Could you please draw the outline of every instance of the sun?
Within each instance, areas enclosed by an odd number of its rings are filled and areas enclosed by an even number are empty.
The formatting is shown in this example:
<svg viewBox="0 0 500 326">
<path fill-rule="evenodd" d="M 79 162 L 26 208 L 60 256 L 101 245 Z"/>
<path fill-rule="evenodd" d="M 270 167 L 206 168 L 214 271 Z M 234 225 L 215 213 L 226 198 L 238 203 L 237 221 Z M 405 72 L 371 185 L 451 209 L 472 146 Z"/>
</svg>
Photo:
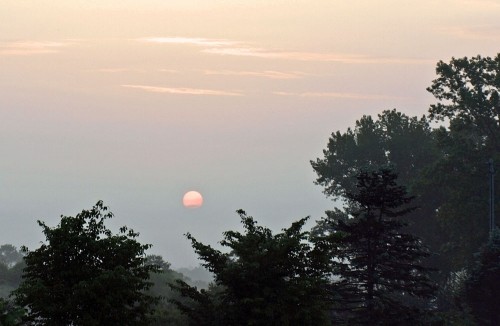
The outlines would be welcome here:
<svg viewBox="0 0 500 326">
<path fill-rule="evenodd" d="M 199 192 L 195 191 L 190 191 L 186 193 L 185 193 L 182 200 L 184 207 L 189 208 L 198 208 L 202 206 L 203 202 L 203 198 L 201 194 Z"/>
</svg>

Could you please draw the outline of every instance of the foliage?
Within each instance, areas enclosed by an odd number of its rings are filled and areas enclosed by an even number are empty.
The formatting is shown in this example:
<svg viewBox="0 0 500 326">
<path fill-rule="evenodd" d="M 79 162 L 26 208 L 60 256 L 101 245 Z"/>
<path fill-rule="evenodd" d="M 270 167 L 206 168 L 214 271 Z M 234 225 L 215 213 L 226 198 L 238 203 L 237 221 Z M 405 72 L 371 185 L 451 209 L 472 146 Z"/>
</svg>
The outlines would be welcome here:
<svg viewBox="0 0 500 326">
<path fill-rule="evenodd" d="M 324 277 L 325 266 L 318 252 L 314 250 L 307 241 L 308 233 L 301 230 L 307 218 L 299 220 L 280 233 L 273 235 L 270 229 L 258 225 L 254 219 L 240 209 L 239 213 L 245 232 L 225 231 L 221 245 L 230 249 L 230 253 L 224 253 L 198 241 L 191 235 L 186 235 L 205 266 L 215 277 L 215 285 L 207 290 L 200 290 L 180 281 L 176 287 L 183 296 L 190 299 L 190 304 L 178 303 L 179 307 L 188 315 L 194 325 L 320 325 L 329 323 L 326 313 L 328 306 L 325 294 L 326 281 Z"/>
<path fill-rule="evenodd" d="M 425 178 L 428 186 L 440 189 L 442 196 L 442 202 L 437 212 L 437 218 L 444 227 L 448 238 L 442 248 L 442 254 L 449 257 L 450 271 L 456 271 L 465 268 L 488 235 L 488 167 L 486 163 L 489 159 L 500 160 L 500 104 L 499 100 L 500 84 L 500 53 L 494 58 L 477 56 L 470 58 L 452 58 L 449 63 L 441 61 L 437 64 L 436 72 L 438 76 L 428 89 L 439 102 L 430 106 L 429 117 L 435 121 L 448 120 L 449 128 L 441 128 L 437 133 L 437 144 L 441 152 L 440 157 L 427 171 Z M 498 206 L 500 194 L 496 193 L 496 201 Z"/>
<path fill-rule="evenodd" d="M 170 263 L 164 261 L 162 257 L 158 255 L 148 255 L 146 258 L 146 265 L 153 265 L 158 267 L 157 271 L 150 273 L 150 279 L 152 286 L 148 289 L 146 293 L 154 297 L 160 298 L 156 304 L 155 304 L 151 318 L 150 325 L 177 325 L 175 326 L 188 325 L 187 317 L 183 315 L 176 305 L 171 302 L 173 300 L 182 300 L 181 295 L 170 287 L 178 280 L 186 279 L 182 274 L 172 270 L 170 267 Z"/>
<path fill-rule="evenodd" d="M 354 129 L 348 128 L 344 134 L 339 131 L 332 134 L 327 145 L 327 149 L 323 150 L 324 157 L 310 162 L 318 177 L 315 183 L 323 186 L 325 194 L 339 198 L 355 191 L 356 177 L 360 170 L 374 170 L 386 166 L 391 165 L 400 176 L 400 182 L 408 186 L 411 182 L 426 165 L 433 160 L 435 155 L 433 145 L 432 131 L 426 118 L 410 117 L 393 109 L 384 111 L 378 115 L 378 120 L 373 120 L 372 116 L 365 116 L 356 121 Z"/>
<path fill-rule="evenodd" d="M 9 326 L 20 325 L 22 318 L 25 314 L 25 310 L 17 306 L 12 302 L 6 299 L 0 298 L 0 326 Z"/>
<path fill-rule="evenodd" d="M 25 265 L 23 259 L 22 253 L 18 251 L 15 247 L 9 244 L 4 245 L 0 246 L 0 298 L 5 298 L 9 297 L 10 293 L 18 287 L 21 281 L 22 271 Z"/>
<path fill-rule="evenodd" d="M 113 216 L 100 200 L 91 210 L 84 210 L 74 217 L 62 216 L 59 225 L 54 228 L 48 227 L 44 222 L 38 221 L 43 230 L 47 242 L 33 252 L 24 247 L 26 267 L 24 270 L 23 281 L 15 293 L 17 303 L 27 308 L 28 313 L 27 320 L 34 324 L 63 325 L 135 325 L 147 324 L 147 316 L 156 298 L 144 293 L 152 284 L 148 282 L 149 274 L 157 269 L 154 265 L 145 265 L 145 251 L 151 246 L 140 244 L 136 239 L 139 234 L 126 227 L 120 228 L 119 234 L 113 234 L 103 223 Z"/>
<path fill-rule="evenodd" d="M 472 314 L 480 325 L 500 325 L 500 313 L 499 309 L 500 305 L 500 232 L 497 228 L 492 234 L 487 244 L 480 251 L 465 283 L 464 298 L 471 310 Z"/>
<path fill-rule="evenodd" d="M 224 286 L 218 286 L 213 283 L 210 284 L 208 289 L 199 288 L 195 286 L 190 285 L 186 282 L 182 280 L 176 280 L 176 284 L 170 286 L 181 295 L 181 299 L 173 299 L 171 302 L 175 304 L 184 315 L 188 317 L 188 325 L 193 326 L 243 325 L 245 325 L 245 321 L 241 320 L 239 323 L 230 319 L 230 312 L 231 306 L 225 306 L 221 299 L 224 294 Z"/>
<path fill-rule="evenodd" d="M 441 61 L 437 64 L 436 72 L 438 76 L 428 89 L 440 102 L 431 106 L 429 111 L 431 119 L 443 120 L 447 118 L 463 125 L 473 125 L 486 137 L 483 141 L 492 145 L 496 151 L 500 151 L 499 135 L 500 123 L 500 53 L 495 58 L 478 56 L 470 58 L 454 58 L 448 63 Z"/>
<path fill-rule="evenodd" d="M 373 172 L 362 172 L 358 175 L 357 193 L 347 193 L 348 205 L 344 211 L 338 210 L 330 212 L 324 223 L 328 224 L 330 232 L 315 239 L 317 246 L 331 249 L 332 274 L 340 279 L 334 285 L 334 294 L 337 305 L 335 309 L 337 323 L 349 325 L 394 325 L 417 324 L 422 314 L 421 305 L 417 298 L 432 299 L 435 287 L 429 278 L 429 270 L 421 265 L 421 261 L 429 254 L 423 249 L 420 239 L 401 231 L 405 223 L 400 218 L 415 209 L 408 206 L 412 198 L 407 195 L 405 188 L 396 184 L 397 175 L 389 169 L 383 168 Z"/>
<path fill-rule="evenodd" d="M 368 171 L 390 166 L 398 175 L 398 182 L 407 188 L 411 194 L 416 197 L 414 201 L 421 208 L 408 213 L 403 219 L 408 223 L 404 230 L 421 238 L 434 254 L 439 252 L 446 242 L 443 233 L 442 226 L 435 217 L 437 209 L 442 202 L 442 196 L 439 188 L 429 184 L 423 177 L 429 166 L 433 164 L 440 154 L 436 145 L 436 137 L 435 132 L 430 126 L 427 118 L 410 117 L 395 110 L 385 110 L 375 120 L 370 116 L 363 116 L 360 120 L 356 121 L 354 130 L 349 128 L 343 134 L 339 131 L 331 135 L 327 147 L 323 152 L 324 157 L 310 162 L 318 177 L 315 183 L 324 187 L 324 193 L 338 200 L 348 201 L 347 194 L 356 192 L 357 176 L 360 170 Z M 447 256 L 433 255 L 426 259 L 425 264 L 443 269 L 449 264 Z M 324 231 L 320 222 L 314 231 L 320 233 L 328 230 L 328 225 Z"/>
<path fill-rule="evenodd" d="M 22 272 L 25 266 L 24 261 L 21 261 L 9 268 L 8 266 L 0 263 L 0 298 L 7 298 L 13 290 L 17 288 L 21 282 L 22 276 Z"/>
<path fill-rule="evenodd" d="M 428 167 L 422 175 L 421 182 L 426 188 L 440 189 L 440 203 L 436 210 L 436 219 L 439 223 L 443 231 L 441 235 L 443 241 L 440 250 L 441 256 L 446 258 L 446 264 L 439 267 L 448 274 L 461 270 L 468 265 L 472 257 L 487 237 L 488 231 L 489 183 L 487 160 L 494 154 L 486 151 L 478 145 L 476 140 L 480 137 L 476 128 L 461 125 L 458 121 L 451 121 L 448 131 L 443 128 L 436 131 L 436 137 L 437 143 L 442 152 L 441 158 Z"/>
<path fill-rule="evenodd" d="M 434 254 L 427 260 L 426 265 L 439 268 L 440 272 L 433 275 L 434 279 L 444 286 L 454 274 L 468 265 L 488 234 L 488 167 L 486 163 L 491 158 L 498 164 L 500 160 L 500 54 L 493 58 L 477 56 L 470 58 L 453 58 L 447 63 L 440 61 L 436 69 L 437 77 L 428 89 L 438 101 L 430 106 L 428 118 L 410 118 L 395 111 L 384 111 L 376 120 L 364 115 L 356 124 L 355 128 L 344 133 L 333 133 L 323 158 L 310 162 L 318 176 L 316 183 L 323 186 L 326 194 L 336 199 L 346 200 L 346 193 L 354 191 L 352 179 L 360 169 L 371 170 L 381 166 L 390 166 L 400 175 L 400 184 L 406 186 L 410 194 L 416 196 L 415 203 L 422 208 L 408 214 L 405 220 L 409 222 L 407 231 L 421 238 Z M 439 307 L 449 306 L 444 297 L 449 296 L 440 290 Z M 446 125 L 432 129 L 428 123 L 446 121 Z M 496 192 L 495 211 L 500 210 L 500 192 Z M 320 224 L 314 232 L 324 232 Z M 397 143 L 397 147 L 390 145 L 388 139 Z M 495 189 L 499 188 L 499 181 L 495 180 Z"/>
</svg>

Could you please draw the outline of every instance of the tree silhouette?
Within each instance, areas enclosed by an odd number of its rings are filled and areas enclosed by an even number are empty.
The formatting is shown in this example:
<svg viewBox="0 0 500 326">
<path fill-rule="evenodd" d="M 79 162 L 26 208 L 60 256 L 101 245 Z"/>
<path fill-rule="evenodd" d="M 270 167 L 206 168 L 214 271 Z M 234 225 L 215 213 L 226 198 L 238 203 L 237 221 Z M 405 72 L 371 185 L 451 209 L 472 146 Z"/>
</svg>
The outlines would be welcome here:
<svg viewBox="0 0 500 326">
<path fill-rule="evenodd" d="M 346 209 L 329 212 L 323 223 L 329 227 L 328 232 L 315 238 L 316 245 L 331 249 L 331 262 L 333 276 L 339 280 L 334 283 L 332 294 L 336 301 L 336 321 L 341 324 L 356 325 L 394 325 L 417 324 L 421 313 L 422 303 L 418 303 L 418 298 L 432 298 L 435 288 L 428 276 L 429 270 L 420 264 L 422 259 L 428 256 L 419 239 L 414 236 L 401 231 L 405 223 L 400 218 L 414 210 L 409 204 L 412 198 L 408 197 L 404 188 L 396 184 L 397 175 L 390 170 L 383 168 L 373 172 L 362 172 L 358 175 L 357 192 L 347 194 L 348 202 Z"/>
<path fill-rule="evenodd" d="M 150 272 L 156 270 L 157 266 L 145 264 L 145 250 L 151 246 L 141 244 L 135 239 L 139 234 L 125 227 L 120 228 L 120 232 L 114 235 L 103 223 L 113 216 L 100 200 L 91 210 L 84 210 L 74 217 L 62 216 L 59 225 L 53 229 L 38 220 L 47 242 L 33 252 L 24 247 L 26 267 L 24 270 L 23 281 L 15 294 L 17 303 L 27 308 L 28 313 L 27 320 L 38 324 L 61 325 L 137 325 L 146 324 L 150 308 L 155 299 L 144 292 L 152 285 L 148 280 Z"/>
</svg>

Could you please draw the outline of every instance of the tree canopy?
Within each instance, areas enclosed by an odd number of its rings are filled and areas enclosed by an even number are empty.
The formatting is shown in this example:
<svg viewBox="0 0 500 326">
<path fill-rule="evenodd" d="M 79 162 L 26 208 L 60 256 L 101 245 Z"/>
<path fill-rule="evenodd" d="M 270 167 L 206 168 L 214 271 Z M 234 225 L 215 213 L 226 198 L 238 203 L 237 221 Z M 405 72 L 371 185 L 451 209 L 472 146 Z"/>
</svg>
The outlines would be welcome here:
<svg viewBox="0 0 500 326">
<path fill-rule="evenodd" d="M 480 325 L 500 325 L 500 231 L 498 228 L 492 233 L 488 242 L 481 249 L 477 255 L 475 261 L 470 270 L 468 278 L 465 283 L 464 293 L 465 301 L 470 308 L 473 315 Z"/>
<path fill-rule="evenodd" d="M 436 68 L 437 77 L 428 89 L 439 101 L 429 107 L 429 118 L 436 121 L 448 120 L 448 128 L 441 127 L 435 134 L 440 154 L 439 159 L 428 168 L 425 177 L 428 186 L 440 189 L 442 198 L 436 216 L 443 226 L 448 239 L 442 250 L 443 255 L 449 256 L 449 265 L 452 270 L 458 270 L 466 266 L 471 260 L 473 255 L 486 240 L 488 236 L 488 160 L 492 159 L 498 164 L 500 157 L 500 104 L 499 100 L 500 84 L 500 53 L 495 58 L 478 56 L 470 58 L 452 58 L 448 64 L 440 60 Z M 496 192 L 496 208 L 499 208 L 500 193 Z"/>
<path fill-rule="evenodd" d="M 207 269 L 214 274 L 216 288 L 211 291 L 200 291 L 180 281 L 178 288 L 183 295 L 192 299 L 195 305 L 180 304 L 181 308 L 192 318 L 193 324 L 202 325 L 317 325 L 328 324 L 327 312 L 328 304 L 325 294 L 326 284 L 323 260 L 307 241 L 308 233 L 301 230 L 307 218 L 301 219 L 277 234 L 273 234 L 270 229 L 258 225 L 252 217 L 240 209 L 239 213 L 245 232 L 229 231 L 225 232 L 221 245 L 231 250 L 226 254 L 198 241 L 190 234 L 186 234 L 194 249 Z"/>
<path fill-rule="evenodd" d="M 368 171 L 390 166 L 398 175 L 398 183 L 408 189 L 410 194 L 415 196 L 414 204 L 422 208 L 408 213 L 403 219 L 409 224 L 405 228 L 411 233 L 421 238 L 432 252 L 438 253 L 446 242 L 440 222 L 435 218 L 436 210 L 442 202 L 440 189 L 430 185 L 423 177 L 429 166 L 433 164 L 439 156 L 439 152 L 436 146 L 435 131 L 430 126 L 427 117 L 410 117 L 395 110 L 385 110 L 375 120 L 370 116 L 364 116 L 355 122 L 355 129 L 348 128 L 343 134 L 339 131 L 332 133 L 322 157 L 310 162 L 317 175 L 315 183 L 324 187 L 324 193 L 337 200 L 344 201 L 349 200 L 347 194 L 356 192 L 357 176 L 361 170 Z M 428 264 L 444 269 L 448 263 L 447 257 L 434 255 L 428 259 Z"/>
<path fill-rule="evenodd" d="M 431 119 L 441 120 L 448 119 L 464 125 L 472 125 L 485 137 L 483 145 L 490 144 L 496 151 L 500 151 L 500 71 L 500 52 L 495 58 L 478 56 L 470 58 L 452 58 L 448 64 L 442 61 L 437 63 L 436 72 L 438 76 L 427 90 L 433 94 L 439 102 L 432 105 L 429 110 Z"/>
<path fill-rule="evenodd" d="M 337 198 L 344 197 L 347 192 L 354 192 L 356 188 L 356 178 L 360 170 L 375 170 L 384 166 L 391 165 L 400 176 L 400 183 L 410 187 L 411 182 L 426 165 L 433 160 L 436 154 L 433 144 L 432 130 L 426 117 L 410 117 L 394 109 L 384 111 L 378 115 L 378 119 L 374 120 L 371 116 L 364 116 L 355 122 L 354 129 L 349 128 L 343 134 L 339 131 L 332 133 L 326 149 L 323 151 L 324 157 L 310 162 L 318 177 L 315 183 L 324 187 L 324 193 L 329 196 L 333 196 Z"/>
<path fill-rule="evenodd" d="M 47 241 L 34 251 L 24 248 L 26 265 L 21 285 L 15 292 L 16 302 L 28 310 L 27 320 L 36 324 L 59 325 L 136 325 L 147 324 L 147 318 L 155 298 L 144 293 L 152 285 L 148 280 L 150 273 L 158 268 L 154 265 L 145 264 L 145 251 L 151 246 L 142 244 L 136 240 L 138 233 L 126 227 L 120 228 L 119 233 L 115 234 L 105 227 L 105 221 L 113 216 L 100 200 L 92 209 L 83 211 L 74 217 L 62 215 L 59 225 L 53 228 L 38 220 Z"/>
</svg>

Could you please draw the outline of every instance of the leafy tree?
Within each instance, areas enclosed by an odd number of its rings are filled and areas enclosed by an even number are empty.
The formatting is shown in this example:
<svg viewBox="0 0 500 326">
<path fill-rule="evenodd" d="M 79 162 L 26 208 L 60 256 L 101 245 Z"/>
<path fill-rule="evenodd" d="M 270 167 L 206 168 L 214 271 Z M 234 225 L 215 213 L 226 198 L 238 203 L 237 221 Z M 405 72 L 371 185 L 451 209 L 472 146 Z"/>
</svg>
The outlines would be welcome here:
<svg viewBox="0 0 500 326">
<path fill-rule="evenodd" d="M 33 252 L 24 247 L 26 267 L 24 270 L 23 281 L 15 295 L 17 303 L 27 308 L 28 313 L 27 320 L 34 324 L 61 325 L 136 325 L 147 324 L 147 318 L 155 298 L 144 293 L 152 285 L 148 280 L 150 272 L 155 271 L 157 267 L 145 264 L 145 251 L 151 246 L 140 244 L 136 239 L 139 234 L 126 227 L 120 228 L 119 234 L 114 234 L 106 228 L 104 222 L 113 216 L 100 200 L 92 209 L 83 211 L 75 216 L 62 216 L 58 227 L 52 228 L 38 220 L 47 242 Z"/>
<path fill-rule="evenodd" d="M 423 168 L 434 160 L 437 154 L 428 120 L 424 118 L 410 117 L 394 109 L 384 111 L 378 115 L 378 120 L 373 120 L 372 116 L 364 116 L 356 121 L 354 129 L 348 128 L 344 134 L 339 131 L 332 134 L 327 145 L 327 149 L 323 150 L 324 157 L 310 162 L 318 177 L 315 183 L 324 187 L 324 193 L 337 199 L 344 198 L 347 193 L 353 193 L 356 189 L 356 178 L 360 169 L 373 170 L 390 165 L 400 174 L 400 183 L 409 186 Z"/>
<path fill-rule="evenodd" d="M 230 317 L 232 306 L 225 306 L 221 300 L 225 290 L 225 286 L 219 286 L 213 283 L 209 285 L 208 289 L 200 288 L 189 284 L 182 280 L 177 280 L 176 283 L 170 286 L 181 295 L 181 299 L 175 299 L 171 300 L 188 319 L 188 325 L 193 326 L 243 325 L 245 325 L 245 320 L 238 322 Z"/>
<path fill-rule="evenodd" d="M 435 209 L 435 219 L 440 225 L 442 242 L 439 250 L 446 263 L 438 267 L 450 275 L 465 268 L 469 263 L 473 255 L 487 238 L 488 230 L 489 184 L 488 167 L 486 163 L 491 156 L 479 146 L 476 141 L 479 137 L 477 128 L 471 128 L 463 125 L 459 122 L 452 121 L 448 129 L 441 128 L 436 131 L 436 141 L 442 152 L 441 157 L 428 167 L 421 177 L 420 182 L 424 185 L 424 189 L 438 189 L 440 193 L 439 203 Z"/>
<path fill-rule="evenodd" d="M 497 228 L 492 234 L 487 244 L 481 249 L 465 283 L 464 296 L 466 302 L 470 308 L 472 314 L 476 319 L 480 325 L 500 325 L 500 313 L 499 309 L 500 305 L 500 232 Z"/>
<path fill-rule="evenodd" d="M 437 218 L 444 227 L 447 238 L 442 248 L 443 255 L 449 256 L 451 271 L 457 271 L 467 266 L 473 255 L 488 237 L 488 167 L 486 163 L 491 157 L 497 163 L 500 159 L 500 53 L 494 58 L 477 56 L 470 58 L 452 58 L 449 63 L 441 61 L 437 64 L 436 72 L 438 76 L 428 89 L 439 102 L 430 106 L 429 115 L 432 120 L 439 121 L 448 120 L 449 128 L 441 128 L 436 132 L 437 145 L 441 153 L 438 160 L 428 170 L 424 178 L 428 186 L 440 189 L 442 196 L 441 204 L 437 208 Z M 498 206 L 500 196 L 497 192 L 496 201 Z"/>
<path fill-rule="evenodd" d="M 362 172 L 358 175 L 357 192 L 346 194 L 348 200 L 346 209 L 329 212 L 328 216 L 323 222 L 330 225 L 329 233 L 314 239 L 318 247 L 330 247 L 332 258 L 331 262 L 333 275 L 340 279 L 335 283 L 333 295 L 338 304 L 336 310 L 337 323 L 352 325 L 396 325 L 417 324 L 422 311 L 417 303 L 418 298 L 428 299 L 433 297 L 435 287 L 429 278 L 429 269 L 422 266 L 421 262 L 428 254 L 417 237 L 401 231 L 405 223 L 400 218 L 414 210 L 409 204 L 412 198 L 407 195 L 405 188 L 396 184 L 397 175 L 389 169 L 383 168 L 373 172 Z"/>
<path fill-rule="evenodd" d="M 170 263 L 164 261 L 162 257 L 158 255 L 148 255 L 146 258 L 146 264 L 157 266 L 159 270 L 150 273 L 150 279 L 152 286 L 148 289 L 146 293 L 154 297 L 160 298 L 156 304 L 155 304 L 151 318 L 150 325 L 152 326 L 159 325 L 174 325 L 179 326 L 188 324 L 187 317 L 183 315 L 176 305 L 171 302 L 173 300 L 182 300 L 182 299 L 179 293 L 171 288 L 171 285 L 175 284 L 175 280 L 183 280 L 185 279 L 184 275 L 175 271 L 170 268 Z"/>
<path fill-rule="evenodd" d="M 245 232 L 226 231 L 220 245 L 231 249 L 227 254 L 197 241 L 191 234 L 186 235 L 205 266 L 215 277 L 215 286 L 208 290 L 199 291 L 183 282 L 178 282 L 177 289 L 186 297 L 191 299 L 191 304 L 178 304 L 183 311 L 189 315 L 194 325 L 320 325 L 329 323 L 327 314 L 328 302 L 326 298 L 324 273 L 325 269 L 321 256 L 307 241 L 308 233 L 301 230 L 307 218 L 299 220 L 280 233 L 273 235 L 270 229 L 258 225 L 254 219 L 240 209 L 239 213 Z"/>
<path fill-rule="evenodd" d="M 500 53 L 495 58 L 478 56 L 470 58 L 452 58 L 449 64 L 441 61 L 437 65 L 436 72 L 438 76 L 427 90 L 433 94 L 440 102 L 431 105 L 429 112 L 431 119 L 442 120 L 446 118 L 464 125 L 471 125 L 478 129 L 485 138 L 478 140 L 484 145 L 490 146 L 499 152 L 500 147 Z"/>
<path fill-rule="evenodd" d="M 369 117 L 364 117 L 356 122 L 356 127 L 343 134 L 339 132 L 331 136 L 324 158 L 311 162 L 318 176 L 317 183 L 325 187 L 325 194 L 345 200 L 345 193 L 353 190 L 352 180 L 360 167 L 367 170 L 390 164 L 400 177 L 400 184 L 406 186 L 410 194 L 416 196 L 415 203 L 423 209 L 407 214 L 409 223 L 408 231 L 420 237 L 434 254 L 427 263 L 441 270 L 435 279 L 444 285 L 447 278 L 466 267 L 487 236 L 488 228 L 488 169 L 486 162 L 492 157 L 496 163 L 500 161 L 500 53 L 495 58 L 480 57 L 452 59 L 449 63 L 439 62 L 436 69 L 437 77 L 428 89 L 439 101 L 430 107 L 428 118 L 409 118 L 394 111 L 384 111 L 375 121 Z M 429 122 L 447 120 L 446 126 L 433 129 L 429 127 Z M 500 209 L 500 192 L 496 192 L 496 210 Z M 397 141 L 398 147 L 389 144 L 388 139 Z"/>
<path fill-rule="evenodd" d="M 0 325 L 5 326 L 9 326 L 20 325 L 22 318 L 25 314 L 25 310 L 17 306 L 12 302 L 6 299 L 0 298 Z"/>
<path fill-rule="evenodd" d="M 441 225 L 435 217 L 437 208 L 442 203 L 440 190 L 422 177 L 429 167 L 438 159 L 441 154 L 436 146 L 435 132 L 430 126 L 427 117 L 410 117 L 394 109 L 383 111 L 375 120 L 370 116 L 363 116 L 360 120 L 356 121 L 354 129 L 349 128 L 343 134 L 339 131 L 332 133 L 326 148 L 323 152 L 324 157 L 310 162 L 318 177 L 314 182 L 324 187 L 324 193 L 336 200 L 347 201 L 347 194 L 356 192 L 357 177 L 360 170 L 376 170 L 380 168 L 390 166 L 399 176 L 398 182 L 409 190 L 410 194 L 416 197 L 414 201 L 421 209 L 410 212 L 402 218 L 409 223 L 405 228 L 408 232 L 420 237 L 433 253 L 438 253 L 446 242 Z M 427 259 L 426 264 L 444 270 L 448 264 L 447 256 L 433 255 Z M 315 232 L 328 232 L 328 225 L 323 225 L 323 231 L 321 222 L 316 228 Z"/>
<path fill-rule="evenodd" d="M 8 266 L 0 263 L 0 298 L 6 298 L 10 295 L 13 290 L 17 289 L 21 281 L 22 276 L 22 272 L 25 266 L 24 261 L 21 261 L 9 268 Z"/>
</svg>

